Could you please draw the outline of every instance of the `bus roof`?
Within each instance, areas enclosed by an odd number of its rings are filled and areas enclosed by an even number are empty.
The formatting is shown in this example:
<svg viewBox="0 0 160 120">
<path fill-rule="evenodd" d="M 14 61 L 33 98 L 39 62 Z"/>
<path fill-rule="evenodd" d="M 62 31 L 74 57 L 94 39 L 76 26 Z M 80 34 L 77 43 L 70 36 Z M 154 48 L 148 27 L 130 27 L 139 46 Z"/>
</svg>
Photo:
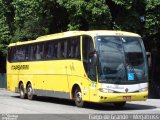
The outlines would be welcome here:
<svg viewBox="0 0 160 120">
<path fill-rule="evenodd" d="M 24 41 L 26 42 L 20 42 L 12 43 L 8 46 L 11 47 L 9 46 L 21 45 L 26 44 L 39 42 L 51 40 L 62 38 L 65 38 L 75 36 L 85 35 L 94 36 L 106 36 L 104 35 L 109 36 L 125 36 L 136 37 L 140 37 L 139 35 L 134 33 L 122 31 L 106 30 L 93 30 L 91 31 L 70 31 L 66 32 L 58 33 L 47 35 L 41 36 L 34 40 Z"/>
</svg>

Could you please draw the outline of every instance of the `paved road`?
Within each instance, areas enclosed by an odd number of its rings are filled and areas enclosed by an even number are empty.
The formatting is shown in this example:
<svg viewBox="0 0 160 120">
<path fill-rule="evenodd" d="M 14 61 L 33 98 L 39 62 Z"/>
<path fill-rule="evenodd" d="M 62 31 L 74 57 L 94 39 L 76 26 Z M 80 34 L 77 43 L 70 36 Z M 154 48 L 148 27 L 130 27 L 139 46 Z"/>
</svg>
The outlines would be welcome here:
<svg viewBox="0 0 160 120">
<path fill-rule="evenodd" d="M 32 101 L 27 99 L 20 99 L 18 94 L 9 92 L 10 91 L 0 89 L 0 114 L 60 114 L 58 115 L 63 114 L 152 114 L 150 113 L 155 114 L 159 113 L 160 115 L 160 99 L 149 99 L 146 101 L 131 102 L 127 103 L 125 107 L 120 109 L 115 108 L 113 105 L 109 104 L 88 104 L 86 108 L 79 108 L 74 105 L 74 102 L 67 100 L 53 98 L 39 97 L 35 100 Z M 68 118 L 64 120 L 71 120 Z M 59 119 L 63 120 L 62 118 Z"/>
</svg>

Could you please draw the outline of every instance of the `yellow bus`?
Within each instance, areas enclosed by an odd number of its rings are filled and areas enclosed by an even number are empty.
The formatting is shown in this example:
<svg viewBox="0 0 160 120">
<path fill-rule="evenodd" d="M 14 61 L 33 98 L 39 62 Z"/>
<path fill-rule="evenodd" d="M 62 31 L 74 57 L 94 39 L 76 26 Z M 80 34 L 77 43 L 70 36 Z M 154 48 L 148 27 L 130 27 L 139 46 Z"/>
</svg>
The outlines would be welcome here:
<svg viewBox="0 0 160 120">
<path fill-rule="evenodd" d="M 88 102 L 105 103 L 109 102 L 114 104 L 116 106 L 120 107 L 124 106 L 127 101 L 143 101 L 147 99 L 148 93 L 148 70 L 146 58 L 145 49 L 141 37 L 137 34 L 128 32 L 120 31 L 94 30 L 92 31 L 72 31 L 48 35 L 39 37 L 35 40 L 29 40 L 31 41 L 13 43 L 8 46 L 7 73 L 7 86 L 10 91 L 17 92 L 20 94 L 20 98 L 24 98 L 26 97 L 31 100 L 36 96 L 46 96 L 74 100 L 76 105 L 80 107 L 84 106 L 84 103 Z"/>
</svg>

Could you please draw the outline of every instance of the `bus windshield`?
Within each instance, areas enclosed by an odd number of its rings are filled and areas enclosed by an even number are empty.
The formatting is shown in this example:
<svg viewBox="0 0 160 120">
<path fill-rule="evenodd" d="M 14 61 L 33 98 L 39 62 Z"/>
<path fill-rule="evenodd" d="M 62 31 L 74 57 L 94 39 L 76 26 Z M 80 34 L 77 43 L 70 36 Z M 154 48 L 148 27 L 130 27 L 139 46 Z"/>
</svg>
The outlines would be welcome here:
<svg viewBox="0 0 160 120">
<path fill-rule="evenodd" d="M 145 55 L 144 56 L 145 52 L 144 47 L 141 39 L 136 37 L 116 37 L 118 36 L 113 37 L 103 36 L 98 36 L 100 37 L 96 37 L 96 47 L 99 59 L 98 66 L 98 73 L 99 82 L 104 83 L 124 84 L 124 83 L 128 84 L 129 83 L 137 83 L 146 82 L 147 78 L 147 69 Z"/>
</svg>

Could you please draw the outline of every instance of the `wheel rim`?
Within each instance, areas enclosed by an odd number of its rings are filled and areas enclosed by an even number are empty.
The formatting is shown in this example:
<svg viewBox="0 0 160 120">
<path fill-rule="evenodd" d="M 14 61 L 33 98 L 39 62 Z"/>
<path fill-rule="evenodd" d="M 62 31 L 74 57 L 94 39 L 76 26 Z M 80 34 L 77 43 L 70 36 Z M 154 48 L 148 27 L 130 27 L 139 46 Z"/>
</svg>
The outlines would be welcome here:
<svg viewBox="0 0 160 120">
<path fill-rule="evenodd" d="M 80 91 L 79 90 L 76 94 L 76 97 L 75 98 L 78 103 L 80 103 L 82 100 L 82 95 Z"/>
<path fill-rule="evenodd" d="M 25 96 L 23 85 L 21 85 L 20 88 L 20 97 L 23 98 L 24 98 L 24 94 Z"/>
<path fill-rule="evenodd" d="M 21 88 L 20 92 L 20 96 L 23 97 L 24 96 L 24 92 Z"/>
<path fill-rule="evenodd" d="M 31 97 L 32 95 L 32 91 L 33 91 L 30 85 L 28 88 L 27 94 L 28 92 L 28 97 Z"/>
</svg>

